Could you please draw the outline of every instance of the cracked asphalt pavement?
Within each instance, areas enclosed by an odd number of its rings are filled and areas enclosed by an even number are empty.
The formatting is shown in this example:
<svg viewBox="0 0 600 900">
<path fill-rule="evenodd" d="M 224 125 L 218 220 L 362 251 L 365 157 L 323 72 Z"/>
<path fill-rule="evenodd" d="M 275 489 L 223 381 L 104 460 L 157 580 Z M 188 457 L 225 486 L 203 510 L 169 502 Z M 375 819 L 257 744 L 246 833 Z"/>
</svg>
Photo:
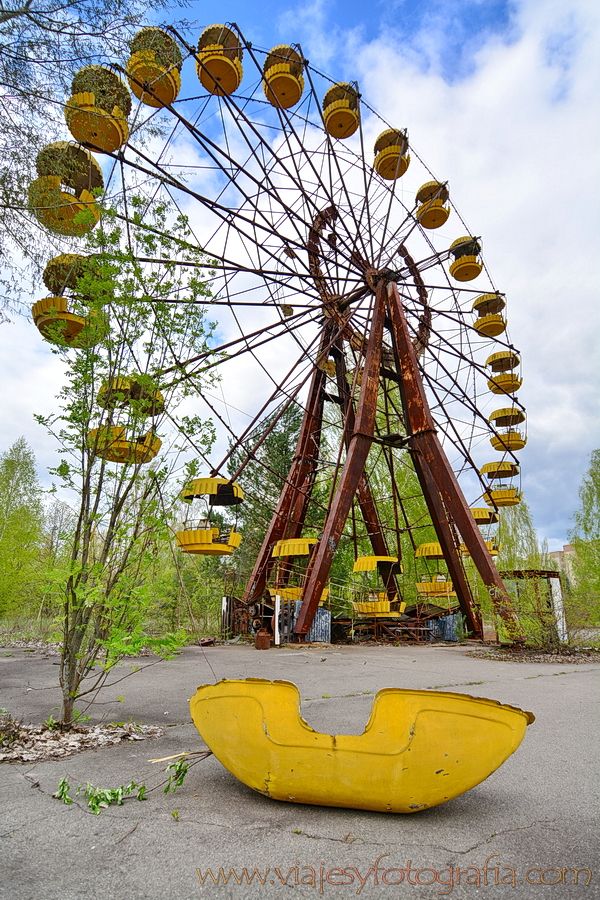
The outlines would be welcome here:
<svg viewBox="0 0 600 900">
<path fill-rule="evenodd" d="M 91 712 L 93 721 L 133 721 L 164 726 L 163 737 L 86 752 L 59 761 L 0 764 L 0 898 L 50 900 L 225 897 L 229 898 L 332 897 L 600 898 L 599 664 L 504 662 L 470 657 L 463 646 L 300 647 L 259 652 L 248 646 L 187 647 L 177 659 L 151 666 L 103 692 Z M 517 752 L 481 785 L 443 806 L 409 816 L 288 804 L 269 800 L 238 783 L 212 756 L 194 766 L 175 795 L 153 790 L 144 803 L 133 799 L 94 816 L 80 800 L 68 806 L 51 797 L 63 776 L 74 786 L 89 782 L 99 787 L 115 787 L 133 780 L 152 786 L 164 778 L 164 764 L 149 763 L 154 758 L 203 748 L 189 717 L 188 701 L 198 684 L 224 677 L 288 678 L 300 685 L 304 717 L 316 729 L 336 733 L 361 733 L 367 720 L 374 692 L 385 686 L 459 691 L 531 709 L 537 717 Z M 56 659 L 23 650 L 0 648 L 0 704 L 25 721 L 39 722 L 58 710 Z M 123 663 L 119 676 L 148 659 Z"/>
</svg>

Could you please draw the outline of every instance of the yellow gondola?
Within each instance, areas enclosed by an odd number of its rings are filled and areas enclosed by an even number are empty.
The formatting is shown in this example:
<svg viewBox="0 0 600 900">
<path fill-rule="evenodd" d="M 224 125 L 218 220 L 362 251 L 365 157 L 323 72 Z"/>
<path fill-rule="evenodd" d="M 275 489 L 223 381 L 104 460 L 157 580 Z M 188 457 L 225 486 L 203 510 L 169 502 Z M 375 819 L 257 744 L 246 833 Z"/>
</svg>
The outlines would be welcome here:
<svg viewBox="0 0 600 900">
<path fill-rule="evenodd" d="M 510 460 L 505 460 L 501 461 L 490 462 L 483 465 L 479 470 L 481 474 L 491 479 L 506 478 L 514 477 L 519 474 L 520 467 L 518 463 Z"/>
<path fill-rule="evenodd" d="M 444 575 L 440 575 L 433 579 L 429 579 L 424 576 L 426 580 L 416 582 L 416 587 L 417 593 L 431 597 L 455 597 L 456 595 L 454 591 L 452 582 Z"/>
<path fill-rule="evenodd" d="M 394 180 L 403 176 L 410 164 L 410 155 L 408 151 L 408 137 L 406 132 L 398 129 L 385 129 L 377 138 L 374 146 L 375 158 L 373 166 L 376 172 L 383 178 L 387 180 Z"/>
<path fill-rule="evenodd" d="M 525 421 L 525 413 L 521 408 L 513 407 L 500 408 L 493 411 L 488 417 L 488 421 L 495 424 L 498 427 L 508 427 L 520 424 Z"/>
<path fill-rule="evenodd" d="M 444 555 L 440 544 L 436 542 L 429 542 L 417 546 L 415 553 L 415 558 L 439 559 L 443 559 Z"/>
<path fill-rule="evenodd" d="M 301 600 L 303 595 L 304 586 L 282 585 L 267 585 L 268 589 L 271 595 L 278 595 L 283 601 L 290 602 Z M 319 601 L 319 605 L 325 603 L 329 596 L 330 590 L 326 585 L 322 592 Z"/>
<path fill-rule="evenodd" d="M 176 533 L 177 544 L 183 552 L 199 555 L 230 555 L 241 545 L 242 535 L 234 526 L 224 526 L 220 527 L 209 520 L 202 520 L 194 528 L 185 527 Z M 210 507 L 234 506 L 244 501 L 244 492 L 238 484 L 225 478 L 209 476 L 192 480 L 186 484 L 180 495 L 184 502 L 191 504 L 193 500 L 206 497 Z"/>
<path fill-rule="evenodd" d="M 92 255 L 85 255 L 68 253 L 59 255 L 49 260 L 42 273 L 42 279 L 45 285 L 54 296 L 62 296 L 65 290 L 78 291 L 80 279 L 89 274 L 94 274 L 96 258 Z"/>
<path fill-rule="evenodd" d="M 514 372 L 506 372 L 508 373 L 494 375 L 494 377 L 489 379 L 487 383 L 489 390 L 494 394 L 507 395 L 511 395 L 517 392 L 520 388 L 522 384 L 522 380 L 518 374 Z"/>
<path fill-rule="evenodd" d="M 378 571 L 380 563 L 388 564 L 392 564 L 397 572 L 401 572 L 401 567 L 397 556 L 361 556 L 356 559 L 353 566 L 353 572 L 367 572 Z"/>
<path fill-rule="evenodd" d="M 271 554 L 273 558 L 281 558 L 291 556 L 308 556 L 317 542 L 317 538 L 297 538 L 295 539 L 286 539 L 277 541 L 273 547 Z"/>
<path fill-rule="evenodd" d="M 215 556 L 229 556 L 241 545 L 242 535 L 233 528 L 227 528 L 223 530 L 206 522 L 206 526 L 194 529 L 186 529 L 176 532 L 175 536 L 178 547 L 183 552 L 196 555 Z"/>
<path fill-rule="evenodd" d="M 244 784 L 270 798 L 290 802 L 363 809 L 396 813 L 410 813 L 436 806 L 458 796 L 483 781 L 516 750 L 534 716 L 528 712 L 490 700 L 461 694 L 388 688 L 378 692 L 363 735 L 333 735 L 316 732 L 300 717 L 300 696 L 297 686 L 289 682 L 272 682 L 260 679 L 232 679 L 200 687 L 190 702 L 191 715 L 199 734 L 221 764 Z"/>
<path fill-rule="evenodd" d="M 87 437 L 87 445 L 96 455 L 109 461 L 124 464 L 130 463 L 137 464 L 145 464 L 155 458 L 162 444 L 161 440 L 157 437 L 152 429 L 142 436 L 132 439 L 128 437 L 124 426 L 102 425 L 89 431 Z"/>
<path fill-rule="evenodd" d="M 517 451 L 523 449 L 528 441 L 526 437 L 519 429 L 509 429 L 490 436 L 490 445 L 498 452 L 511 451 Z"/>
<path fill-rule="evenodd" d="M 78 349 L 88 348 L 96 345 L 108 334 L 109 328 L 108 319 L 102 314 L 92 309 L 86 317 L 74 313 L 69 309 L 67 297 L 53 296 L 37 301 L 32 307 L 32 315 L 35 325 L 46 340 L 61 346 L 66 346 Z"/>
<path fill-rule="evenodd" d="M 150 377 L 138 374 L 127 376 L 116 376 L 103 383 L 98 391 L 97 402 L 100 407 L 112 410 L 130 408 L 136 416 L 149 416 L 154 417 L 162 414 L 165 408 L 164 397 Z"/>
<path fill-rule="evenodd" d="M 474 323 L 474 327 L 479 333 L 489 337 L 494 337 L 503 333 L 506 329 L 506 321 L 502 313 L 505 306 L 505 301 L 501 294 L 495 293 L 486 293 L 476 298 L 473 304 L 473 311 L 477 314 L 477 318 Z"/>
<path fill-rule="evenodd" d="M 496 337 L 505 332 L 507 325 L 505 318 L 501 314 L 480 316 L 476 319 L 473 326 L 477 332 L 487 337 Z"/>
<path fill-rule="evenodd" d="M 485 543 L 487 549 L 491 557 L 495 557 L 498 556 L 499 550 L 499 546 L 495 540 L 486 540 Z M 466 545 L 461 543 L 459 547 L 461 554 L 466 557 L 471 555 Z"/>
<path fill-rule="evenodd" d="M 522 496 L 520 492 L 516 487 L 506 486 L 491 489 L 485 492 L 483 496 L 484 501 L 491 506 L 502 507 L 507 507 L 517 505 L 521 502 Z"/>
<path fill-rule="evenodd" d="M 304 89 L 303 62 L 301 55 L 295 48 L 287 45 L 278 45 L 270 50 L 266 57 L 263 68 L 264 92 L 269 102 L 274 106 L 287 109 L 297 104 L 301 98 Z"/>
<path fill-rule="evenodd" d="M 36 162 L 38 177 L 30 184 L 28 193 L 29 205 L 39 222 L 49 230 L 61 235 L 80 237 L 92 230 L 100 218 L 100 210 L 92 192 L 103 188 L 102 170 L 89 151 L 78 145 L 61 141 L 46 146 L 39 153 Z"/>
<path fill-rule="evenodd" d="M 386 597 L 385 592 L 380 592 L 382 596 L 378 599 L 358 601 L 352 602 L 353 611 L 355 615 L 366 617 L 383 617 L 393 612 L 393 617 L 398 617 L 406 610 L 406 602 L 401 601 L 392 612 L 391 607 L 391 600 L 382 598 Z"/>
<path fill-rule="evenodd" d="M 475 520 L 478 525 L 484 525 L 493 524 L 498 522 L 498 514 L 492 509 L 485 507 L 474 507 L 470 509 Z"/>
<path fill-rule="evenodd" d="M 238 36 L 230 29 L 224 25 L 216 24 L 210 26 L 204 30 L 198 42 L 197 65 L 197 75 L 204 88 L 210 93 L 221 96 L 233 94 L 240 86 L 243 75 L 243 68 L 242 63 L 243 53 Z"/>
<path fill-rule="evenodd" d="M 208 496 L 209 506 L 227 506 L 236 505 L 244 501 L 244 492 L 238 484 L 227 479 L 218 477 L 206 477 L 191 480 L 185 487 L 181 493 L 181 499 L 188 502 L 203 496 Z"/>
<path fill-rule="evenodd" d="M 423 228 L 430 229 L 436 229 L 444 225 L 450 215 L 450 206 L 448 205 L 449 193 L 447 185 L 436 181 L 429 181 L 422 185 L 417 192 L 416 197 L 417 208 L 416 217 Z"/>
<path fill-rule="evenodd" d="M 458 281 L 462 282 L 472 280 L 481 273 L 483 266 L 480 256 L 481 248 L 479 241 L 471 236 L 464 236 L 455 240 L 450 246 L 450 252 L 455 258 L 449 268 L 450 275 Z"/>
<path fill-rule="evenodd" d="M 491 354 L 486 360 L 486 365 L 495 373 L 504 373 L 509 371 L 518 367 L 520 363 L 520 357 L 514 350 L 503 350 Z"/>
<path fill-rule="evenodd" d="M 72 94 L 65 106 L 65 118 L 68 128 L 75 140 L 92 150 L 103 152 L 114 152 L 126 143 L 129 133 L 127 118 L 131 109 L 131 99 L 128 89 L 115 72 L 102 66 L 92 65 L 81 68 L 75 75 L 72 82 Z"/>
<path fill-rule="evenodd" d="M 359 106 L 359 97 L 358 92 L 354 86 L 348 83 L 337 83 L 330 88 L 324 96 L 322 106 L 325 129 L 332 137 L 343 139 L 350 137 L 358 128 L 360 119 Z"/>
<path fill-rule="evenodd" d="M 174 103 L 181 87 L 180 71 L 182 66 L 182 56 L 176 41 L 167 33 L 158 27 L 146 27 L 136 34 L 130 43 L 131 54 L 127 63 L 127 73 L 130 87 L 134 94 L 145 104 L 155 109 Z"/>
</svg>

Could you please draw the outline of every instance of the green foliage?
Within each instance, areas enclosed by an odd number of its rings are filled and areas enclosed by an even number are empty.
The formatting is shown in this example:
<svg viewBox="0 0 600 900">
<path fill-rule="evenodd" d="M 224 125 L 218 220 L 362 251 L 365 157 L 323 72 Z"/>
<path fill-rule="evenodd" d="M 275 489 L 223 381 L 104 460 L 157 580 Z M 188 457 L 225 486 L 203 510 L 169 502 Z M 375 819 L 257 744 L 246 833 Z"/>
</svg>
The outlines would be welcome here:
<svg viewBox="0 0 600 900">
<path fill-rule="evenodd" d="M 232 476 L 240 465 L 246 465 L 238 480 L 245 493 L 245 499 L 236 512 L 244 536 L 241 546 L 236 552 L 235 564 L 239 572 L 249 573 L 261 546 L 264 534 L 269 524 L 280 493 L 290 470 L 303 414 L 302 408 L 292 402 L 282 413 L 278 410 L 264 421 L 245 439 L 244 446 L 251 450 L 260 443 L 252 460 L 248 462 L 247 453 L 241 449 L 234 450 L 229 463 L 229 471 Z M 319 500 L 315 495 L 315 507 Z M 307 535 L 311 532 L 305 528 Z"/>
<path fill-rule="evenodd" d="M 164 794 L 175 792 L 176 789 L 182 785 L 190 767 L 190 763 L 180 760 L 170 763 L 166 770 L 168 774 L 168 778 L 163 790 Z"/>
<path fill-rule="evenodd" d="M 571 541 L 575 550 L 571 572 L 566 574 L 569 588 L 566 610 L 569 627 L 575 632 L 576 639 L 589 644 L 595 641 L 586 629 L 600 627 L 600 450 L 594 450 L 591 456 L 589 468 L 583 478 L 579 492 L 580 504 L 574 516 L 575 526 L 571 535 Z"/>
<path fill-rule="evenodd" d="M 59 782 L 57 790 L 53 795 L 54 798 L 59 800 L 66 805 L 70 805 L 74 802 L 72 797 L 70 794 L 70 785 L 67 779 L 64 776 Z"/>
<path fill-rule="evenodd" d="M 122 806 L 126 798 L 135 795 L 138 800 L 142 800 L 146 799 L 146 790 L 145 785 L 139 785 L 136 781 L 132 781 L 126 785 L 122 785 L 116 788 L 98 788 L 89 783 L 85 787 L 83 793 L 90 811 L 98 816 L 102 810 L 107 808 L 112 805 Z"/>
<path fill-rule="evenodd" d="M 132 781 L 126 785 L 122 785 L 116 788 L 98 788 L 88 782 L 85 786 L 79 785 L 75 792 L 75 798 L 83 794 L 88 808 L 93 814 L 98 815 L 105 809 L 112 805 L 122 806 L 128 797 L 134 797 L 141 801 L 147 799 L 147 790 L 145 785 Z M 64 776 L 59 782 L 57 790 L 52 796 L 67 805 L 71 805 L 75 800 L 70 792 L 72 787 Z"/>
<path fill-rule="evenodd" d="M 87 251 L 94 262 L 78 268 L 75 292 L 69 301 L 75 312 L 111 322 L 94 347 L 77 350 L 53 345 L 53 351 L 64 358 L 65 376 L 56 411 L 36 416 L 58 442 L 60 458 L 52 471 L 60 486 L 77 496 L 77 507 L 54 551 L 55 559 L 47 578 L 47 605 L 59 621 L 62 637 L 60 677 L 63 694 L 63 724 L 71 724 L 76 697 L 97 693 L 118 660 L 146 649 L 168 658 L 187 640 L 179 625 L 155 635 L 145 627 L 158 603 L 157 586 L 164 578 L 164 557 L 171 553 L 174 491 L 172 484 L 181 453 L 189 454 L 189 438 L 202 456 L 209 451 L 215 436 L 212 422 L 178 413 L 184 400 L 212 383 L 214 375 L 181 377 L 179 359 L 208 353 L 214 326 L 206 320 L 203 302 L 208 290 L 193 272 L 195 263 L 203 264 L 202 252 L 188 242 L 188 221 L 165 203 L 129 195 L 128 204 L 136 223 L 123 232 L 117 210 L 106 210 L 100 225 L 87 239 Z M 102 444 L 93 436 L 109 428 L 120 428 L 132 449 L 149 434 L 160 434 L 164 451 L 147 465 L 132 457 L 117 464 L 101 456 Z M 187 303 L 168 302 L 184 292 Z M 162 259 L 193 263 L 182 267 Z M 139 262 L 157 257 L 158 262 Z M 133 385 L 129 395 L 124 385 Z"/>
<path fill-rule="evenodd" d="M 149 790 L 145 783 L 139 783 L 133 780 L 127 784 L 112 788 L 99 788 L 88 782 L 84 785 L 79 785 L 75 790 L 75 797 L 83 796 L 89 809 L 93 814 L 98 815 L 105 809 L 113 805 L 122 806 L 127 798 L 143 801 L 148 800 L 148 792 L 156 789 L 163 784 L 158 784 Z M 183 783 L 192 764 L 181 759 L 166 766 L 167 778 L 164 782 L 163 794 L 174 793 Z M 74 801 L 71 791 L 71 786 L 67 778 L 63 777 L 60 781 L 53 797 L 70 806 Z M 195 763 L 206 757 L 206 753 L 202 752 L 197 755 Z M 172 815 L 176 821 L 179 817 L 178 810 L 173 810 Z"/>
<path fill-rule="evenodd" d="M 0 748 L 7 748 L 21 737 L 21 727 L 19 721 L 14 718 L 3 706 L 0 710 Z"/>
<path fill-rule="evenodd" d="M 54 717 L 50 714 L 47 718 L 43 723 L 43 726 L 48 730 L 53 731 L 58 729 L 60 724 Z"/>
<path fill-rule="evenodd" d="M 37 478 L 34 454 L 24 438 L 19 438 L 9 449 L 0 455 L 0 616 L 32 609 L 32 601 L 39 597 L 42 591 L 42 567 L 40 559 L 43 551 L 44 536 L 43 532 L 44 518 L 41 489 Z"/>
</svg>

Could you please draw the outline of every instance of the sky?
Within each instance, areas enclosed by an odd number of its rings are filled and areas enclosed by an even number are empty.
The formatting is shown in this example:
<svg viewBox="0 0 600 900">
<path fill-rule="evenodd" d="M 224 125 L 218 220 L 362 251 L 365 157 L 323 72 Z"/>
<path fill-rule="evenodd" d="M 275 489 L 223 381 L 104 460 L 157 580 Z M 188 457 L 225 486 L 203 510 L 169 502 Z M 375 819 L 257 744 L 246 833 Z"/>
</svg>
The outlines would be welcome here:
<svg viewBox="0 0 600 900">
<path fill-rule="evenodd" d="M 354 0 L 318 0 L 288 5 L 270 0 L 254 5 L 236 0 L 225 4 L 204 0 L 184 12 L 201 27 L 214 21 L 234 21 L 257 46 L 268 47 L 281 42 L 299 42 L 310 63 L 338 80 L 358 80 L 363 98 L 387 120 L 403 125 L 433 171 L 451 183 L 452 195 L 472 232 L 483 236 L 486 262 L 508 299 L 511 338 L 522 353 L 524 383 L 519 395 L 528 412 L 528 445 L 521 454 L 522 486 L 540 536 L 555 550 L 567 542 L 578 489 L 593 449 L 599 446 L 600 304 L 600 211 L 600 114 L 597 87 L 600 82 L 600 5 L 592 0 L 574 0 L 567 6 L 554 0 L 517 0 L 508 4 L 491 0 L 358 3 Z M 49 408 L 61 385 L 61 365 L 29 321 L 16 319 L 0 327 L 3 415 L 0 424 L 0 450 L 23 434 L 35 450 L 43 483 L 48 484 L 47 467 L 56 464 L 56 447 L 32 416 Z M 243 411 L 253 390 L 243 377 L 230 402 Z M 200 215 L 193 222 L 200 231 L 206 225 Z"/>
</svg>

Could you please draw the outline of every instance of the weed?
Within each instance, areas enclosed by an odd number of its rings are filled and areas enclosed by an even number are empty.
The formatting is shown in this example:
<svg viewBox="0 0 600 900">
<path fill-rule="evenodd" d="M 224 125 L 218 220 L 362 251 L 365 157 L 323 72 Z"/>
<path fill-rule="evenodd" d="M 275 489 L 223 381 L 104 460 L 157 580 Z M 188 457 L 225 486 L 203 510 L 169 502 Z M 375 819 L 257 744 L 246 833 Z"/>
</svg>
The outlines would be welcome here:
<svg viewBox="0 0 600 900">
<path fill-rule="evenodd" d="M 164 793 L 174 792 L 177 788 L 181 786 L 189 769 L 190 765 L 183 760 L 179 760 L 168 765 L 165 771 L 168 773 L 168 778 L 165 786 L 163 790 Z"/>
<path fill-rule="evenodd" d="M 14 718 L 5 708 L 0 708 L 0 748 L 10 746 L 21 737 L 21 723 Z"/>
</svg>

